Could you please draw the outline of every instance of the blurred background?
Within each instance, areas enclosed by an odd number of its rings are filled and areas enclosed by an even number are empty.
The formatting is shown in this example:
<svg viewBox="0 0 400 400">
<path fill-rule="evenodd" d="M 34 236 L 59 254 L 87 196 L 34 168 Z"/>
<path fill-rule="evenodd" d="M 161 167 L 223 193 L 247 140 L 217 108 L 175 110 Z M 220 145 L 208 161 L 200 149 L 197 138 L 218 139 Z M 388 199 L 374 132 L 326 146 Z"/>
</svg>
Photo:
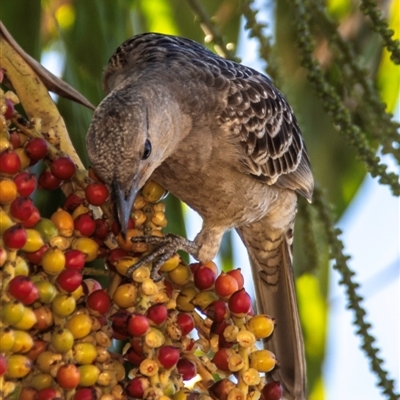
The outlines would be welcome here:
<svg viewBox="0 0 400 400">
<path fill-rule="evenodd" d="M 399 392 L 400 284 L 399 275 L 400 211 L 398 178 L 388 172 L 399 173 L 400 146 L 399 141 L 400 45 L 395 40 L 400 38 L 400 0 L 374 2 L 358 0 L 246 0 L 55 0 L 1 0 L 0 19 L 23 49 L 97 105 L 104 96 L 101 85 L 102 70 L 115 49 L 125 40 L 135 34 L 150 31 L 184 36 L 196 40 L 223 56 L 236 59 L 269 75 L 291 104 L 302 128 L 318 187 L 316 200 L 311 207 L 300 199 L 294 253 L 299 303 L 306 344 L 310 400 L 399 398 L 393 391 Z M 360 284 L 357 293 L 366 300 L 357 303 L 367 309 L 365 320 L 373 325 L 367 332 L 377 338 L 378 356 L 385 361 L 377 364 L 395 381 L 391 390 L 376 386 L 380 380 L 370 369 L 371 361 L 360 348 L 363 341 L 353 323 L 354 311 L 348 309 L 347 288 L 339 283 L 348 281 L 335 271 L 330 256 L 338 258 L 337 240 L 329 236 L 328 226 L 334 222 L 343 232 L 344 254 L 352 257 L 346 264 L 357 274 L 350 279 Z M 55 97 L 76 148 L 84 164 L 88 164 L 84 141 L 92 112 L 77 104 Z M 201 225 L 200 218 L 170 195 L 168 201 L 168 230 L 193 238 Z M 232 233 L 225 237 L 218 261 L 220 268 L 240 267 L 248 272 L 247 255 L 239 239 Z M 50 215 L 58 202 L 43 196 L 40 207 Z M 371 155 L 378 154 L 387 168 L 379 167 Z M 246 276 L 247 288 L 251 291 L 252 277 Z M 366 170 L 383 177 L 373 178 Z M 383 22 L 384 17 L 394 35 Z M 383 378 L 382 386 L 390 386 Z"/>
</svg>

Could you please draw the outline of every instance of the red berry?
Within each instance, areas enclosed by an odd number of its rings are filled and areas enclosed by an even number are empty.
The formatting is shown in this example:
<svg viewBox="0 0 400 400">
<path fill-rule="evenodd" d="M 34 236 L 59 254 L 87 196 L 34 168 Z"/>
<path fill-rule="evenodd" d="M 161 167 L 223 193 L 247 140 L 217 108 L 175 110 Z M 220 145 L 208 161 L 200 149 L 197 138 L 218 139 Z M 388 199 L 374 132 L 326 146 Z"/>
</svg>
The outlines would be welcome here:
<svg viewBox="0 0 400 400">
<path fill-rule="evenodd" d="M 143 399 L 144 393 L 144 392 L 150 385 L 150 384 L 147 378 L 139 376 L 136 376 L 129 382 L 125 389 L 125 390 L 127 394 L 130 398 L 139 399 Z"/>
<path fill-rule="evenodd" d="M 103 204 L 107 199 L 109 195 L 109 191 L 105 185 L 99 182 L 91 182 L 93 183 L 89 183 L 85 189 L 85 196 L 88 202 L 93 205 L 95 206 L 99 206 Z"/>
<path fill-rule="evenodd" d="M 38 184 L 40 188 L 47 190 L 54 190 L 58 188 L 62 183 L 62 181 L 58 179 L 52 174 L 50 170 L 44 170 L 40 175 L 38 180 Z"/>
<path fill-rule="evenodd" d="M 168 312 L 167 307 L 163 304 L 155 304 L 148 308 L 146 315 L 152 321 L 157 325 L 160 325 L 164 323 L 167 318 L 168 314 Z"/>
<path fill-rule="evenodd" d="M 69 269 L 78 270 L 78 271 L 82 270 L 85 264 L 86 256 L 84 253 L 79 250 L 75 249 L 72 249 L 68 250 L 64 253 L 65 257 L 65 268 Z"/>
<path fill-rule="evenodd" d="M 228 304 L 229 310 L 233 313 L 239 315 L 243 314 L 247 314 L 251 311 L 252 305 L 252 301 L 250 295 L 243 289 L 241 289 L 233 293 L 229 299 Z"/>
<path fill-rule="evenodd" d="M 38 391 L 34 399 L 37 400 L 52 400 L 59 399 L 60 394 L 56 389 L 52 388 L 45 388 Z"/>
<path fill-rule="evenodd" d="M 3 376 L 7 369 L 7 360 L 5 356 L 0 354 L 0 376 Z"/>
<path fill-rule="evenodd" d="M 244 285 L 244 278 L 241 272 L 241 269 L 239 268 L 237 269 L 231 270 L 227 272 L 227 274 L 233 277 L 234 277 L 238 284 L 238 289 L 242 289 Z"/>
<path fill-rule="evenodd" d="M 30 294 L 34 287 L 34 284 L 28 276 L 19 275 L 10 280 L 8 287 L 8 291 L 11 296 L 20 301 L 21 301 L 27 296 Z"/>
<path fill-rule="evenodd" d="M 216 300 L 207 307 L 204 311 L 208 318 L 210 318 L 212 321 L 219 322 L 223 321 L 227 316 L 227 307 L 225 302 L 221 300 Z"/>
<path fill-rule="evenodd" d="M 239 286 L 237 280 L 232 276 L 226 273 L 222 272 L 217 278 L 215 282 L 215 291 L 217 295 L 223 298 L 227 298 L 239 289 Z"/>
<path fill-rule="evenodd" d="M 215 353 L 213 358 L 212 361 L 220 371 L 229 372 L 229 368 L 228 363 L 230 355 L 231 355 L 232 349 L 222 348 Z"/>
<path fill-rule="evenodd" d="M 138 313 L 134 313 L 129 317 L 127 328 L 129 333 L 133 336 L 139 337 L 147 333 L 148 329 L 149 329 L 150 325 L 148 318 L 144 315 Z"/>
<path fill-rule="evenodd" d="M 48 146 L 49 148 L 47 141 L 42 138 L 34 138 L 30 140 L 25 144 L 25 151 L 31 161 L 30 165 L 34 165 L 36 163 L 40 160 L 47 156 L 48 150 Z"/>
<path fill-rule="evenodd" d="M 104 219 L 96 219 L 95 222 L 96 226 L 94 234 L 95 237 L 104 240 L 108 236 L 109 232 L 109 228 L 107 224 Z"/>
<path fill-rule="evenodd" d="M 128 321 L 128 320 L 131 315 L 130 311 L 124 310 L 120 310 L 113 314 L 110 318 L 111 322 L 112 322 L 111 326 L 113 330 L 113 336 L 114 338 L 119 340 L 118 337 L 125 339 L 129 337 L 129 333 L 127 329 Z"/>
<path fill-rule="evenodd" d="M 200 290 L 206 290 L 210 288 L 214 285 L 215 279 L 216 278 L 214 272 L 209 268 L 203 265 L 201 265 L 195 270 L 194 275 L 194 283 L 196 287 Z"/>
<path fill-rule="evenodd" d="M 185 358 L 181 358 L 178 362 L 177 364 L 177 368 L 178 372 L 182 375 L 182 379 L 185 380 L 189 380 L 195 377 L 197 373 L 196 367 L 194 363 Z"/>
<path fill-rule="evenodd" d="M 36 187 L 36 182 L 35 175 L 24 171 L 16 175 L 13 179 L 14 183 L 16 184 L 17 190 L 20 196 L 30 196 L 34 191 Z"/>
<path fill-rule="evenodd" d="M 124 355 L 124 359 L 128 361 L 130 363 L 135 367 L 139 367 L 140 364 L 145 358 L 143 351 L 137 351 L 133 346 L 131 347 L 130 347 Z"/>
<path fill-rule="evenodd" d="M 178 348 L 173 346 L 165 345 L 166 346 L 161 346 L 158 351 L 158 360 L 162 366 L 166 369 L 169 369 L 175 366 L 179 360 L 180 356 L 180 352 Z"/>
<path fill-rule="evenodd" d="M 5 97 L 6 112 L 5 110 L 4 117 L 7 119 L 11 119 L 15 114 L 15 112 L 14 105 L 10 99 L 6 98 Z"/>
<path fill-rule="evenodd" d="M 261 400 L 278 400 L 282 399 L 283 393 L 283 389 L 279 381 L 272 381 L 265 385 L 261 391 Z"/>
<path fill-rule="evenodd" d="M 17 219 L 21 221 L 24 221 L 28 219 L 31 215 L 34 209 L 33 200 L 28 197 L 17 197 L 11 202 L 10 207 L 10 213 L 12 217 Z"/>
<path fill-rule="evenodd" d="M 57 179 L 62 180 L 66 180 L 71 179 L 74 174 L 75 174 L 76 168 L 75 164 L 73 162 L 69 157 L 63 156 L 54 160 L 51 165 L 50 169 L 52 173 Z"/>
<path fill-rule="evenodd" d="M 88 298 L 87 299 L 86 304 L 90 311 L 92 311 L 97 315 L 105 315 L 109 310 L 111 306 L 111 299 L 107 292 L 101 289 L 102 290 L 96 290 L 89 294 Z"/>
<path fill-rule="evenodd" d="M 81 388 L 77 390 L 76 391 L 74 395 L 73 400 L 96 400 L 97 398 L 96 392 L 94 388 L 93 387 L 91 388 Z"/>
<path fill-rule="evenodd" d="M 82 281 L 82 274 L 78 270 L 72 269 L 65 269 L 58 275 L 56 281 L 59 287 L 60 288 L 65 291 L 69 293 L 73 292 L 81 285 Z"/>
<path fill-rule="evenodd" d="M 39 222 L 41 218 L 39 210 L 34 206 L 33 205 L 33 210 L 31 214 L 28 219 L 27 219 L 21 222 L 24 228 L 31 228 L 35 227 L 38 222 Z"/>
<path fill-rule="evenodd" d="M 10 134 L 10 139 L 9 137 L 10 142 L 12 145 L 13 149 L 20 148 L 22 143 L 21 142 L 21 138 L 17 131 L 15 130 L 13 130 Z"/>
<path fill-rule="evenodd" d="M 91 213 L 82 213 L 84 214 L 79 214 L 74 220 L 74 229 L 80 233 L 82 235 L 87 237 L 92 236 L 95 230 L 96 226 L 96 224 L 93 218 L 90 214 Z"/>
<path fill-rule="evenodd" d="M 10 249 L 19 249 L 24 246 L 27 240 L 27 234 L 25 229 L 22 225 L 18 224 L 17 224 L 10 227 L 4 231 L 3 236 L 3 242 L 6 247 Z"/>
<path fill-rule="evenodd" d="M 20 301 L 25 305 L 30 305 L 34 303 L 35 301 L 39 299 L 39 294 L 38 290 L 36 286 L 33 286 L 32 291 L 26 296 L 22 299 Z"/>
<path fill-rule="evenodd" d="M 6 174 L 13 175 L 17 173 L 20 169 L 21 167 L 21 162 L 19 157 L 15 151 L 10 149 L 7 149 L 0 154 L 0 173 L 4 173 Z"/>
<path fill-rule="evenodd" d="M 33 264 L 34 265 L 40 265 L 41 263 L 42 257 L 44 253 L 49 247 L 49 245 L 45 244 L 40 248 L 40 249 L 35 252 L 26 253 L 25 255 L 29 262 Z"/>
<path fill-rule="evenodd" d="M 181 330 L 182 335 L 184 336 L 190 333 L 194 328 L 194 320 L 192 316 L 190 314 L 186 313 L 179 313 L 177 316 L 177 323 L 179 326 Z"/>
<path fill-rule="evenodd" d="M 79 205 L 83 203 L 84 199 L 80 197 L 74 193 L 71 193 L 67 198 L 64 204 L 64 206 L 63 208 L 70 213 L 72 213 Z"/>
</svg>

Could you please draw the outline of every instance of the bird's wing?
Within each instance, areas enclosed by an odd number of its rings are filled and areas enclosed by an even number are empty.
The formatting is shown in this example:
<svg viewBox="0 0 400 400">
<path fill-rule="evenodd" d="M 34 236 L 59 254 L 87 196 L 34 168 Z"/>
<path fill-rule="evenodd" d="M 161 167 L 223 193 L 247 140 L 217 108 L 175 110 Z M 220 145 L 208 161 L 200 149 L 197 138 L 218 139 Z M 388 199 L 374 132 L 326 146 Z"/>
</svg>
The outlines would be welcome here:
<svg viewBox="0 0 400 400">
<path fill-rule="evenodd" d="M 218 119 L 219 124 L 227 128 L 240 143 L 240 154 L 238 166 L 242 172 L 247 173 L 267 183 L 294 190 L 311 200 L 313 181 L 309 161 L 301 133 L 292 110 L 282 94 L 274 86 L 269 78 L 249 67 L 220 57 L 194 41 L 179 37 L 149 33 L 145 33 L 129 39 L 120 46 L 111 57 L 104 73 L 103 82 L 106 91 L 110 91 L 125 79 L 135 73 L 162 65 L 168 65 L 168 71 L 175 71 L 184 79 L 191 79 L 210 88 L 207 94 L 214 97 L 217 93 L 220 97 L 220 103 Z"/>
</svg>

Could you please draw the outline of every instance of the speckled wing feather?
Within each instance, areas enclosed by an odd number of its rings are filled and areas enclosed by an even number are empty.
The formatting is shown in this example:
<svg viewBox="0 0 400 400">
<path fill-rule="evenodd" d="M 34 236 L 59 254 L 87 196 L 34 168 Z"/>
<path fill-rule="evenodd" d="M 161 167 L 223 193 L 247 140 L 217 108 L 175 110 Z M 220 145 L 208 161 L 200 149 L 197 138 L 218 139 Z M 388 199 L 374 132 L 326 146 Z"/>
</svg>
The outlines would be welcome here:
<svg viewBox="0 0 400 400">
<path fill-rule="evenodd" d="M 161 63 L 168 64 L 170 71 L 188 74 L 199 84 L 203 84 L 220 95 L 222 107 L 218 119 L 221 126 L 226 126 L 241 143 L 241 155 L 238 166 L 244 173 L 248 173 L 267 183 L 294 190 L 311 200 L 313 182 L 309 161 L 298 125 L 291 108 L 283 96 L 267 77 L 249 67 L 221 58 L 194 41 L 188 39 L 151 33 L 146 33 L 129 39 L 119 47 L 110 59 L 104 74 L 104 86 L 106 91 L 110 91 L 127 77 Z"/>
</svg>

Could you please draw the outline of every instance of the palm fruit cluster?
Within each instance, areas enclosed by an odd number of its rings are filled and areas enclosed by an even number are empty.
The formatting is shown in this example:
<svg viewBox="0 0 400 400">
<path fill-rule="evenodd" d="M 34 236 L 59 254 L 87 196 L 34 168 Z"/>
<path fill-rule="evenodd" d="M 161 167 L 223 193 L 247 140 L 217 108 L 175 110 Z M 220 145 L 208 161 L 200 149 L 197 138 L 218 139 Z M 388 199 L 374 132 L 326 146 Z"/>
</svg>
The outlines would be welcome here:
<svg viewBox="0 0 400 400">
<path fill-rule="evenodd" d="M 113 220 L 108 190 L 99 180 L 93 171 L 89 173 L 76 165 L 49 134 L 41 131 L 40 120 L 26 121 L 13 108 L 20 101 L 15 93 L 0 91 L 0 294 L 1 298 L 0 327 L 0 398 L 14 400 L 35 400 L 70 399 L 74 400 L 177 399 L 199 398 L 206 399 L 247 399 L 280 400 L 283 390 L 277 381 L 266 383 L 265 374 L 273 369 L 277 362 L 273 354 L 260 346 L 260 341 L 273 333 L 274 320 L 266 315 L 254 315 L 251 298 L 244 288 L 243 277 L 239 269 L 220 274 L 214 262 L 186 264 L 177 254 L 162 265 L 160 269 L 161 280 L 151 280 L 152 265 L 140 266 L 127 278 L 127 270 L 154 249 L 145 242 L 131 242 L 132 237 L 149 235 L 162 237 L 167 221 L 165 216 L 164 189 L 154 182 L 148 182 L 134 202 L 126 236 L 121 235 L 118 223 Z M 37 190 L 51 191 L 61 187 L 66 194 L 65 200 L 51 216 L 43 217 L 35 205 L 34 199 Z"/>
</svg>

